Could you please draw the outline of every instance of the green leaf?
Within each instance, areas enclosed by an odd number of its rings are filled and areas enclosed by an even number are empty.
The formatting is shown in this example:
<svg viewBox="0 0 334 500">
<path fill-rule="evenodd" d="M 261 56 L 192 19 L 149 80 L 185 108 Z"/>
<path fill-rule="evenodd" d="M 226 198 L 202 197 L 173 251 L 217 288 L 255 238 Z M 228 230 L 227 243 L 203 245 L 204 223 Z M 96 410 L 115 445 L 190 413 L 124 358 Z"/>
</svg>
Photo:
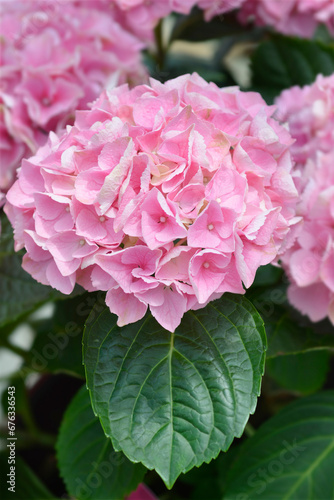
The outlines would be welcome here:
<svg viewBox="0 0 334 500">
<path fill-rule="evenodd" d="M 228 476 L 228 484 L 223 500 L 329 500 L 333 498 L 334 480 L 334 391 L 329 391 L 298 400 L 289 405 L 259 428 L 255 435 L 246 442 L 237 460 L 232 467 Z"/>
<path fill-rule="evenodd" d="M 257 270 L 253 285 L 253 287 L 264 286 L 268 286 L 273 285 L 277 283 L 281 280 L 283 273 L 282 269 L 278 267 L 268 264 L 269 265 L 262 266 Z"/>
<path fill-rule="evenodd" d="M 296 354 L 313 350 L 334 349 L 334 338 L 333 334 L 324 334 L 317 332 L 311 327 L 299 325 L 295 322 L 286 314 L 282 314 L 276 319 L 274 315 L 265 322 L 268 339 L 268 348 L 267 359 L 278 356 L 288 354 Z"/>
<path fill-rule="evenodd" d="M 262 320 L 250 302 L 243 297 L 225 294 L 223 298 L 198 311 L 189 311 L 173 334 L 165 330 L 149 315 L 139 322 L 121 328 L 116 325 L 117 318 L 106 308 L 98 317 L 94 308 L 87 322 L 84 337 L 84 358 L 88 388 L 90 389 L 94 411 L 100 417 L 105 433 L 112 438 L 115 449 L 121 450 L 133 461 L 141 461 L 148 469 L 155 469 L 170 489 L 179 475 L 216 457 L 221 450 L 227 450 L 235 436 L 241 436 L 249 416 L 255 409 L 264 367 L 266 339 Z"/>
<path fill-rule="evenodd" d="M 54 499 L 54 497 L 41 482 L 39 479 L 26 463 L 18 456 L 16 456 L 14 465 L 8 463 L 8 453 L 0 453 L 0 468 L 2 477 L 0 483 L 0 498 L 3 500 L 9 500 L 13 499 L 18 500 L 45 500 Z M 7 483 L 11 478 L 6 475 L 10 473 L 10 466 L 15 467 L 15 492 L 8 490 L 12 485 Z"/>
<path fill-rule="evenodd" d="M 334 350 L 334 344 L 333 327 L 328 320 L 315 324 L 310 321 L 304 316 L 302 316 L 288 304 L 286 296 L 286 285 L 279 282 L 276 286 L 253 287 L 248 290 L 246 294 L 261 315 L 265 324 L 268 343 L 267 360 L 274 357 L 289 354 L 296 354 L 314 350 Z"/>
<path fill-rule="evenodd" d="M 235 445 L 235 441 L 227 452 L 220 454 L 217 459 L 212 460 L 209 464 L 202 464 L 200 468 L 193 469 L 186 474 L 179 477 L 177 485 L 183 484 L 187 485 L 187 491 L 191 491 L 191 492 L 188 498 L 191 500 L 201 500 L 205 499 L 212 500 L 221 500 L 223 492 L 225 488 L 226 475 L 233 461 L 237 455 L 239 445 Z"/>
<path fill-rule="evenodd" d="M 289 390 L 298 392 L 306 395 L 321 389 L 326 380 L 326 377 L 329 370 L 329 366 L 330 354 L 328 350 L 311 350 L 302 353 L 280 356 L 268 359 L 266 363 L 266 373 L 270 375 L 280 386 Z"/>
<path fill-rule="evenodd" d="M 39 284 L 27 273 L 21 268 L 22 258 L 22 252 L 18 254 L 14 252 L 13 245 L 12 231 L 7 218 L 3 216 L 1 219 L 2 230 L 0 244 L 0 326 L 13 322 L 26 313 L 33 311 L 40 305 L 44 303 L 58 293 L 50 287 Z"/>
<path fill-rule="evenodd" d="M 274 98 L 284 89 L 288 88 L 295 85 L 303 86 L 311 83 L 315 80 L 317 74 L 330 75 L 334 72 L 334 46 L 317 41 L 279 36 L 275 36 L 274 38 L 259 45 L 252 57 L 253 89 L 259 91 L 268 102 L 272 102 Z"/>
<path fill-rule="evenodd" d="M 79 500 L 89 499 L 94 500 L 119 500 L 135 489 L 142 480 L 146 470 L 142 465 L 132 463 L 121 453 L 116 453 L 112 447 L 111 441 L 104 434 L 99 421 L 93 414 L 89 394 L 86 387 L 82 387 L 73 399 L 67 409 L 61 426 L 56 447 L 60 471 L 69 493 Z"/>
<path fill-rule="evenodd" d="M 222 492 L 220 488 L 218 472 L 214 462 L 211 460 L 210 464 L 204 464 L 198 469 L 194 469 L 184 476 L 184 478 L 181 476 L 178 480 L 187 484 L 189 490 L 191 487 L 191 495 L 188 497 L 192 500 L 203 500 L 203 498 L 207 498 L 211 500 L 221 500 Z"/>
<path fill-rule="evenodd" d="M 195 70 L 203 78 L 208 81 L 212 81 L 221 87 L 231 84 L 230 78 L 220 65 L 213 61 L 189 55 L 190 54 L 167 54 L 164 70 L 169 79 L 175 78 L 186 73 L 191 73 Z"/>
</svg>

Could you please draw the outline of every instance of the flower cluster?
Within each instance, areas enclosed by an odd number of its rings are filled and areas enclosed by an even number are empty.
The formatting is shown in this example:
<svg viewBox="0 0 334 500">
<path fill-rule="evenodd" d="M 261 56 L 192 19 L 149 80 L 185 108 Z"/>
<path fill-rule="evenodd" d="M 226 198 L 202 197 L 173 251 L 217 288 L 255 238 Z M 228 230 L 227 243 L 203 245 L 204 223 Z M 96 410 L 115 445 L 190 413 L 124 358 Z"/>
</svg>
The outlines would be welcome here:
<svg viewBox="0 0 334 500">
<path fill-rule="evenodd" d="M 18 180 L 8 193 L 6 211 L 15 229 L 16 249 L 27 248 L 22 265 L 34 278 L 69 294 L 77 282 L 89 290 L 107 290 L 106 302 L 112 312 L 118 315 L 119 326 L 139 320 L 149 307 L 154 317 L 167 329 L 173 331 L 179 323 L 185 311 L 201 307 L 226 292 L 243 293 L 251 285 L 258 267 L 272 261 L 288 242 L 296 223 L 295 210 L 298 194 L 290 173 L 292 165 L 289 149 L 292 142 L 289 132 L 272 117 L 276 107 L 267 106 L 259 94 L 241 91 L 236 87 L 222 89 L 195 74 L 182 76 L 163 84 L 152 79 L 151 86 L 142 85 L 129 90 L 127 84 L 103 93 L 89 111 L 78 111 L 74 125 L 60 138 L 51 133 L 49 143 L 38 151 L 35 157 L 23 161 Z"/>
<path fill-rule="evenodd" d="M 334 76 L 326 77 L 319 75 L 313 85 L 302 88 L 296 87 L 284 91 L 277 100 L 281 119 L 289 123 L 291 133 L 296 140 L 291 150 L 296 163 L 293 173 L 301 198 L 297 209 L 299 214 L 304 217 L 303 227 L 294 244 L 282 257 L 282 262 L 291 280 L 288 295 L 290 302 L 303 313 L 308 315 L 312 321 L 318 321 L 328 316 L 334 324 L 334 148 Z"/>
<path fill-rule="evenodd" d="M 255 21 L 256 24 L 262 26 L 268 25 L 273 27 L 279 32 L 288 35 L 294 35 L 308 38 L 312 37 L 317 26 L 321 23 L 326 25 L 331 33 L 334 34 L 334 5 L 333 0 L 248 0 L 243 3 L 239 17 L 242 22 Z"/>
<path fill-rule="evenodd" d="M 0 191 L 6 192 L 15 178 L 15 170 L 20 163 L 21 159 L 35 153 L 38 146 L 46 142 L 49 131 L 62 129 L 70 120 L 73 124 L 74 110 L 86 108 L 88 103 L 95 100 L 105 86 L 131 81 L 141 83 L 146 73 L 140 61 L 140 50 L 144 44 L 123 29 L 113 18 L 93 8 L 87 8 L 63 1 L 29 1 L 1 2 L 1 37 L 0 142 L 1 165 L 0 176 Z"/>
</svg>

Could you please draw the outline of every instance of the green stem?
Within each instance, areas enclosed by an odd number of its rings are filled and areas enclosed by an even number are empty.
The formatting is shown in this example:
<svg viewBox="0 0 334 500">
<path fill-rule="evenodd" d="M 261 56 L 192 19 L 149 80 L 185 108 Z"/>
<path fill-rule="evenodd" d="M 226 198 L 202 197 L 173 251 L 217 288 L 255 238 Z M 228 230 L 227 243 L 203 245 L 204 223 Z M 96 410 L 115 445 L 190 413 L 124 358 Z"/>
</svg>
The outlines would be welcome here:
<svg viewBox="0 0 334 500">
<path fill-rule="evenodd" d="M 19 318 L 19 319 L 2 327 L 1 330 L 1 341 L 3 344 L 3 340 L 9 337 L 17 327 L 21 322 L 22 324 L 22 317 Z"/>
<path fill-rule="evenodd" d="M 165 52 L 163 43 L 162 30 L 162 21 L 164 20 L 160 20 L 160 21 L 156 27 L 154 33 L 155 31 L 156 51 L 156 60 L 158 67 L 159 71 L 162 71 L 164 67 L 165 59 Z"/>
<path fill-rule="evenodd" d="M 15 436 L 17 439 L 16 444 L 17 448 L 25 448 L 30 447 L 35 444 L 40 445 L 44 447 L 54 447 L 57 439 L 55 435 L 50 434 L 39 431 L 37 434 L 31 434 L 25 431 L 17 430 Z M 2 429 L 0 431 L 0 437 L 6 440 L 7 434 L 6 430 Z"/>
<path fill-rule="evenodd" d="M 203 16 L 201 12 L 197 14 L 192 16 L 186 16 L 180 23 L 175 26 L 168 44 L 169 48 L 172 43 L 172 42 L 178 39 L 183 32 L 184 30 L 197 23 L 201 20 Z"/>
<path fill-rule="evenodd" d="M 23 313 L 16 319 L 14 321 L 9 323 L 5 325 L 1 328 L 1 337 L 0 341 L 2 344 L 4 339 L 10 337 L 10 336 L 17 327 L 26 321 L 29 322 L 29 317 L 34 313 L 40 308 L 46 304 L 51 302 L 48 298 L 47 300 L 43 300 L 40 302 L 34 305 L 30 310 Z M 0 253 L 0 257 L 2 256 Z M 1 348 L 1 343 L 0 346 Z"/>
<path fill-rule="evenodd" d="M 34 372 L 33 370 L 28 368 L 28 366 L 26 370 L 25 371 L 22 367 L 18 369 L 18 370 L 13 373 L 12 372 L 9 376 L 8 374 L 1 377 L 0 378 L 0 383 L 3 382 L 8 382 L 9 377 L 10 379 L 13 383 L 15 386 L 16 381 L 19 380 L 24 379 L 26 375 Z M 0 348 L 2 347 L 0 344 Z M 40 372 L 43 373 L 45 372 Z"/>
<path fill-rule="evenodd" d="M 29 433 L 34 436 L 39 436 L 40 432 L 37 425 L 36 425 L 34 417 L 31 408 L 30 402 L 28 396 L 27 389 L 23 380 L 22 381 L 22 401 L 20 407 L 20 414 Z"/>
<path fill-rule="evenodd" d="M 30 362 L 30 356 L 29 352 L 22 348 L 9 342 L 7 338 L 3 338 L 1 342 L 0 347 L 6 348 L 21 357 L 28 363 Z"/>
</svg>

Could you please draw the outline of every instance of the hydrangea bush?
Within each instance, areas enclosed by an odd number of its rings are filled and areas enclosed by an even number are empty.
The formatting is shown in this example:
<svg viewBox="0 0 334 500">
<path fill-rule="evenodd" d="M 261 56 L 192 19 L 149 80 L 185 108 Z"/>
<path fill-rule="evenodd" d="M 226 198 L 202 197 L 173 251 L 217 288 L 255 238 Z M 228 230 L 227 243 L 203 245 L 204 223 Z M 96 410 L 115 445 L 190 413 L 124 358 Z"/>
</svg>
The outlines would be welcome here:
<svg viewBox="0 0 334 500">
<path fill-rule="evenodd" d="M 334 5 L 328 0 L 19 0 L 0 0 L 1 37 L 0 132 L 0 347 L 1 369 L 9 363 L 12 373 L 0 388 L 5 418 L 0 417 L 0 434 L 6 444 L 0 450 L 0 499 L 7 500 L 45 499 L 108 500 L 329 500 L 334 494 L 334 397 L 333 385 L 334 313 Z"/>
<path fill-rule="evenodd" d="M 49 142 L 36 156 L 24 161 L 17 181 L 8 194 L 7 212 L 14 227 L 17 249 L 27 248 L 22 267 L 42 284 L 49 284 L 64 293 L 70 293 L 77 281 L 89 290 L 107 290 L 106 301 L 111 311 L 119 316 L 119 326 L 142 319 L 149 305 L 152 314 L 164 328 L 174 332 L 186 310 L 202 307 L 225 292 L 241 293 L 252 284 L 257 268 L 272 261 L 290 239 L 290 227 L 296 223 L 295 212 L 297 192 L 290 174 L 292 164 L 289 150 L 292 140 L 287 130 L 271 117 L 275 108 L 267 106 L 259 94 L 242 92 L 235 88 L 220 89 L 193 73 L 162 84 L 151 79 L 151 86 L 138 86 L 130 90 L 125 86 L 103 93 L 90 110 L 78 113 L 74 124 L 62 137 L 51 136 Z"/>
</svg>

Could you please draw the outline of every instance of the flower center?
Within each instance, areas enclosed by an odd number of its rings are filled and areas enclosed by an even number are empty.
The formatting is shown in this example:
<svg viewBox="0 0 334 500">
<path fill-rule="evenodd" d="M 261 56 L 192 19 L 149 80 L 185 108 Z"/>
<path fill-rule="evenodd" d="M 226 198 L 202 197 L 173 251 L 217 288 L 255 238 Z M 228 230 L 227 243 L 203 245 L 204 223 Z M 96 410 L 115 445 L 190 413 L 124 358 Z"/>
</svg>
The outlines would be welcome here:
<svg viewBox="0 0 334 500">
<path fill-rule="evenodd" d="M 207 261 L 203 263 L 203 267 L 207 269 L 207 267 L 208 269 L 210 265 L 209 262 L 207 262 Z"/>
<path fill-rule="evenodd" d="M 214 229 L 214 225 L 213 224 L 209 224 L 207 227 L 209 231 L 213 230 Z"/>
<path fill-rule="evenodd" d="M 79 242 L 80 246 L 84 246 L 86 242 L 84 241 L 86 240 L 81 239 Z"/>
<path fill-rule="evenodd" d="M 65 208 L 66 212 L 70 212 L 70 207 L 68 206 L 66 206 L 66 210 Z"/>
<path fill-rule="evenodd" d="M 51 101 L 48 97 L 44 97 L 42 100 L 42 102 L 43 106 L 47 107 L 51 105 Z"/>
<path fill-rule="evenodd" d="M 159 220 L 159 222 L 164 223 L 166 222 L 166 217 L 162 216 L 161 216 Z"/>
<path fill-rule="evenodd" d="M 103 222 L 107 219 L 103 216 L 100 216 L 99 218 L 100 222 Z"/>
</svg>

